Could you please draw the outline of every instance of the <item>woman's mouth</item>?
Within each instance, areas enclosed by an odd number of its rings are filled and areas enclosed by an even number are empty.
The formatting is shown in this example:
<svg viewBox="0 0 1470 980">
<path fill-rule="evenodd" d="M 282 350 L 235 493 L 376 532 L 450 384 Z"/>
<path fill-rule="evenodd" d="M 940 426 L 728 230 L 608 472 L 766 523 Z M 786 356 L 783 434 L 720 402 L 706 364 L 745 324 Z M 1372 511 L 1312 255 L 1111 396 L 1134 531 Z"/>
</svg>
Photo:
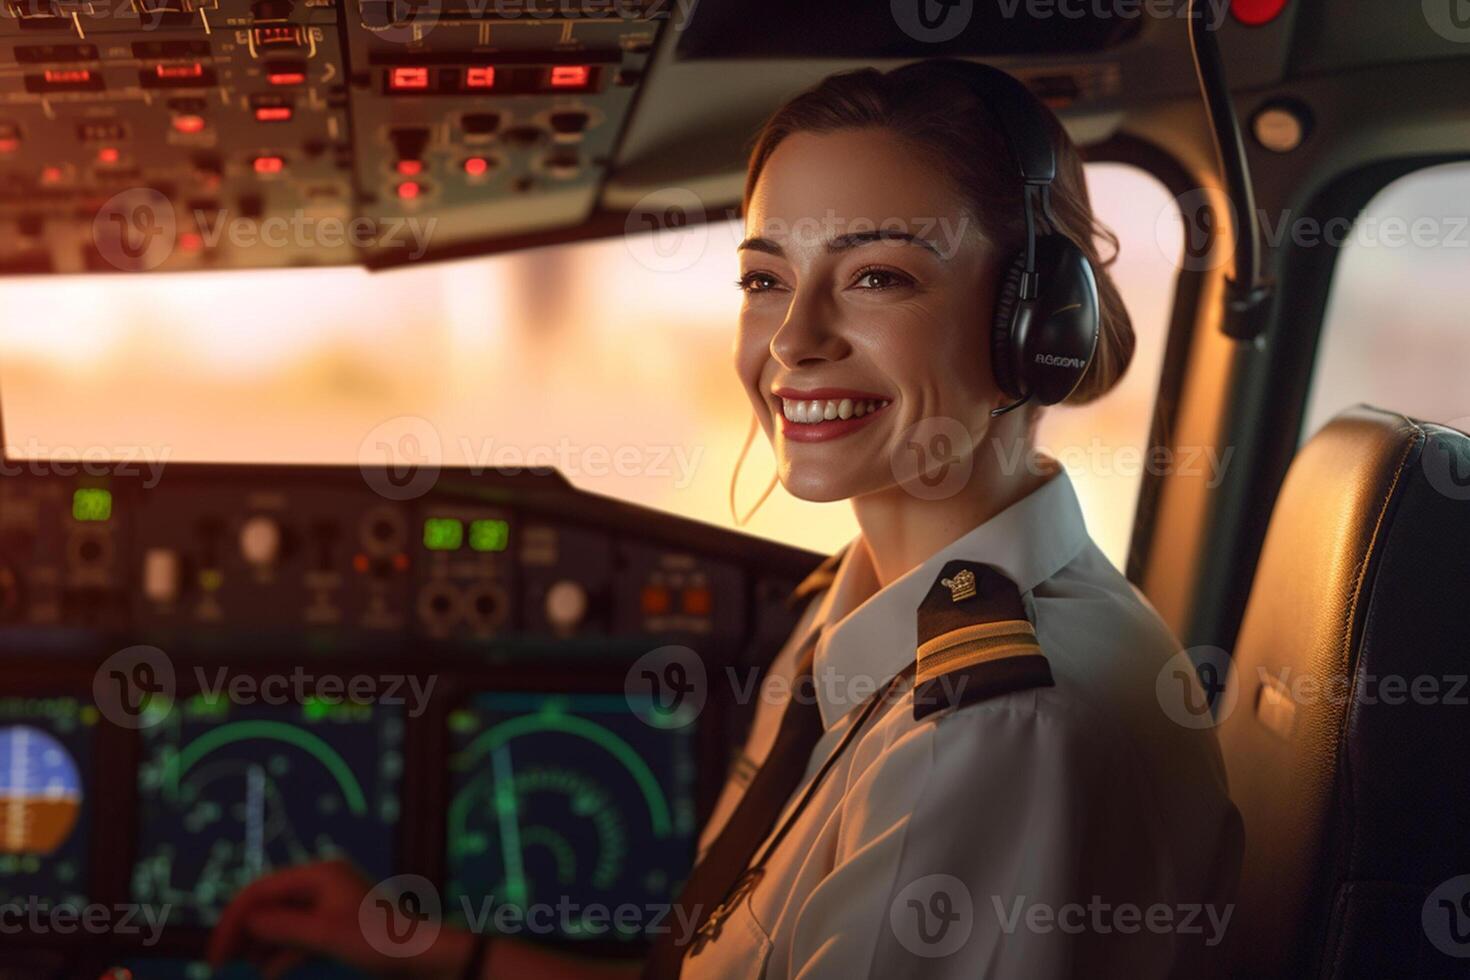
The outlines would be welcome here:
<svg viewBox="0 0 1470 980">
<path fill-rule="evenodd" d="M 783 417 L 782 432 L 788 439 L 800 442 L 819 442 L 846 436 L 867 425 L 890 404 L 891 400 L 872 394 L 832 389 L 809 391 L 778 389 L 775 393 L 781 403 Z"/>
</svg>

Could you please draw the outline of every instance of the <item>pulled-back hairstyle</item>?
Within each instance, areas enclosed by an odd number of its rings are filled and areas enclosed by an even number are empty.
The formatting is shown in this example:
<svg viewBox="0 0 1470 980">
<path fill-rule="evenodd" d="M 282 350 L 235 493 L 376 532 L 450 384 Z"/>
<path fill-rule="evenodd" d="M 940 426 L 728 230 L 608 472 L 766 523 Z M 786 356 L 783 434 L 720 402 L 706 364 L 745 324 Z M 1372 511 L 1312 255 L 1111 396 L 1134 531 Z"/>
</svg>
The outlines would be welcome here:
<svg viewBox="0 0 1470 980">
<path fill-rule="evenodd" d="M 963 196 L 984 235 L 1004 256 L 1002 265 L 1025 244 L 1023 185 L 999 122 L 964 76 L 979 76 L 976 67 L 963 61 L 943 59 L 912 63 L 885 73 L 871 68 L 832 75 L 779 108 L 759 132 L 749 163 L 744 198 L 747 211 L 755 187 L 772 153 L 789 135 L 856 129 L 885 129 L 927 156 L 937 173 L 947 176 Z M 1096 271 L 1100 308 L 1100 335 L 1096 356 L 1067 404 L 1088 403 L 1109 391 L 1121 378 L 1134 353 L 1134 333 L 1121 296 L 1106 270 L 1117 256 L 1117 236 L 1095 221 L 1078 151 L 1053 113 L 1047 109 L 1042 116 L 1056 154 L 1057 172 L 1050 192 L 1057 229 L 1077 243 Z M 1110 248 L 1106 261 L 1098 251 L 1099 238 Z M 990 329 L 990 317 L 985 316 L 984 329 Z"/>
</svg>

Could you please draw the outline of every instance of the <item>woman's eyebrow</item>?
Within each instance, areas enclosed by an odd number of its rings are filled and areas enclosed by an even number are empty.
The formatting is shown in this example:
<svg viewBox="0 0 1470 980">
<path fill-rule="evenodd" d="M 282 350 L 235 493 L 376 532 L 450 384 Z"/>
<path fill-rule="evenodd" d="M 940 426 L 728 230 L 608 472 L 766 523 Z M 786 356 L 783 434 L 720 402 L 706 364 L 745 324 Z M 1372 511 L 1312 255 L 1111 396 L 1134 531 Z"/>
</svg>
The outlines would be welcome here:
<svg viewBox="0 0 1470 980">
<path fill-rule="evenodd" d="M 749 250 L 762 252 L 779 257 L 784 257 L 784 251 L 778 243 L 766 238 L 755 237 L 744 240 L 737 246 L 737 250 Z"/>
<path fill-rule="evenodd" d="M 918 245 L 931 251 L 936 255 L 940 254 L 939 249 L 933 243 L 912 234 L 889 229 L 876 229 L 871 231 L 850 233 L 838 236 L 829 241 L 826 247 L 828 252 L 839 252 L 876 242 L 897 242 Z"/>
</svg>

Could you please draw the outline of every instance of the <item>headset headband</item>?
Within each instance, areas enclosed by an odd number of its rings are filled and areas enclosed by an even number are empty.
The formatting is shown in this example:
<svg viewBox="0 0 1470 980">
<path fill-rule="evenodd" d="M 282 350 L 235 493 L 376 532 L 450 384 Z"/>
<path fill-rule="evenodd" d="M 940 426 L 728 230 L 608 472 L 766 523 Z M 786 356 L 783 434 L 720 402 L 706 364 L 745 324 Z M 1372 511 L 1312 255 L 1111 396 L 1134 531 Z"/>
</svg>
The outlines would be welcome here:
<svg viewBox="0 0 1470 980">
<path fill-rule="evenodd" d="M 1044 105 L 1020 80 L 1004 71 L 989 65 L 973 62 L 960 62 L 945 71 L 970 88 L 995 115 L 1003 131 L 1014 162 L 1024 183 L 1033 186 L 1049 185 L 1056 177 L 1056 160 L 1055 149 L 1043 123 L 1046 110 Z"/>
</svg>

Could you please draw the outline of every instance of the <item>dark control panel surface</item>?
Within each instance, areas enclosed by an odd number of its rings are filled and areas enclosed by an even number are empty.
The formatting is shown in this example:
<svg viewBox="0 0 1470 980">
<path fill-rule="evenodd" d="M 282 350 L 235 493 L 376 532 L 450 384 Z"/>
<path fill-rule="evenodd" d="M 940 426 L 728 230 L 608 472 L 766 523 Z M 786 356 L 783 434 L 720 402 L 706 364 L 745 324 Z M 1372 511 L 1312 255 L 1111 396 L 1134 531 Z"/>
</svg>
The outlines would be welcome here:
<svg viewBox="0 0 1470 980">
<path fill-rule="evenodd" d="M 795 623 L 785 598 L 819 556 L 576 491 L 557 475 L 447 469 L 428 475 L 367 468 L 169 464 L 161 474 L 65 477 L 27 472 L 0 479 L 0 912 L 24 926 L 6 935 L 11 963 L 27 977 L 95 976 L 124 963 L 134 977 L 210 975 L 196 960 L 223 908 L 250 881 L 287 867 L 329 859 L 349 860 L 374 886 L 419 888 L 450 926 L 477 923 L 604 955 L 634 956 L 689 872 L 697 839 L 751 706 L 737 697 Z M 98 929 L 81 935 L 59 926 L 85 913 L 99 917 Z M 340 966 L 319 962 L 293 976 L 343 976 Z M 678 700 L 669 699 L 669 664 L 680 666 Z"/>
<path fill-rule="evenodd" d="M 18 628 L 82 629 L 148 643 L 182 640 L 210 648 L 286 631 L 326 654 L 419 641 L 429 645 L 470 645 L 492 662 L 519 642 L 555 641 L 567 652 L 583 641 L 610 638 L 683 637 L 729 644 L 751 634 L 755 587 L 774 592 L 798 578 L 815 556 L 574 491 L 556 476 L 509 478 L 445 470 L 430 491 L 410 498 L 354 467 L 264 469 L 170 463 L 155 484 L 151 478 L 98 480 L 38 476 L 0 480 L 0 633 Z"/>
</svg>

